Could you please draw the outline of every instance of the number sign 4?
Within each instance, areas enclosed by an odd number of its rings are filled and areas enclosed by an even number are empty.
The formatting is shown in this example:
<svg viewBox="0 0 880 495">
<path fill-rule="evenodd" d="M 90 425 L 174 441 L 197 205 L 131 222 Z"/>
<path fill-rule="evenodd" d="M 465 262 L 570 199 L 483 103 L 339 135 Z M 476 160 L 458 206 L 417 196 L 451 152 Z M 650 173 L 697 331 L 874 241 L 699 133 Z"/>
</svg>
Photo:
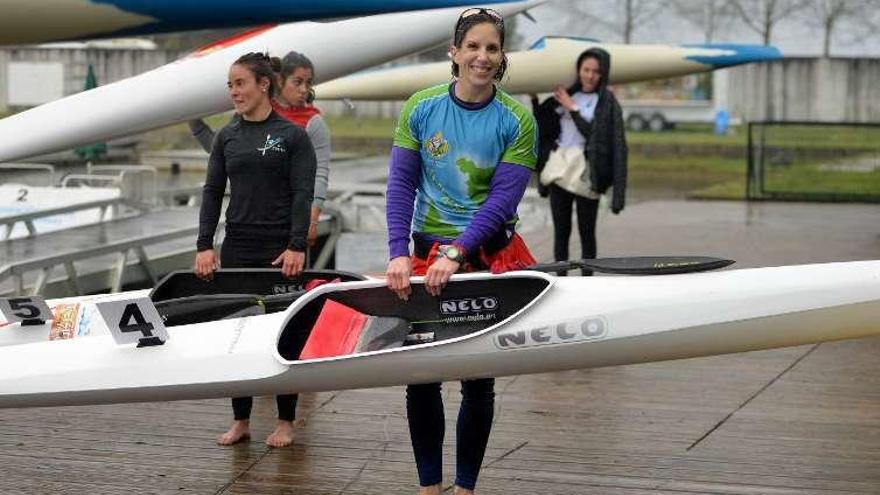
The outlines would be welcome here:
<svg viewBox="0 0 880 495">
<path fill-rule="evenodd" d="M 139 347 L 164 344 L 169 337 L 166 329 L 158 312 L 150 299 L 146 297 L 132 299 L 102 302 L 96 304 L 98 311 L 114 338 L 117 344 L 122 345 L 137 343 Z"/>
</svg>

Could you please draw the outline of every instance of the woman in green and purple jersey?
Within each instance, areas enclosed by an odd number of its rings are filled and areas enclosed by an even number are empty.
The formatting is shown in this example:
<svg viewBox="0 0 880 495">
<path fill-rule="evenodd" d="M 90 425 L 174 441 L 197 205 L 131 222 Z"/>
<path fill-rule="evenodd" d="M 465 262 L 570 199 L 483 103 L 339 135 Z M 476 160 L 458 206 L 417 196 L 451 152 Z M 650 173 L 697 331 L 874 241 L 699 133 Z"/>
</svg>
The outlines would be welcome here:
<svg viewBox="0 0 880 495">
<path fill-rule="evenodd" d="M 411 292 L 410 275 L 424 275 L 428 293 L 438 297 L 453 273 L 487 268 L 497 272 L 533 264 L 535 260 L 514 230 L 517 208 L 536 164 L 536 125 L 530 112 L 494 84 L 503 76 L 506 65 L 504 51 L 504 25 L 501 16 L 490 9 L 478 8 L 464 11 L 457 22 L 450 51 L 454 81 L 418 92 L 407 101 L 399 119 L 392 150 L 387 193 L 387 217 L 390 258 L 386 274 L 389 288 L 406 300 Z M 457 429 L 455 494 L 472 494 L 489 437 L 494 410 L 494 378 L 462 381 L 462 400 Z M 441 488 L 444 415 L 439 383 L 410 385 L 407 389 L 407 412 L 422 494 L 439 494 Z M 415 248 L 412 257 L 409 246 L 410 237 Z"/>
</svg>

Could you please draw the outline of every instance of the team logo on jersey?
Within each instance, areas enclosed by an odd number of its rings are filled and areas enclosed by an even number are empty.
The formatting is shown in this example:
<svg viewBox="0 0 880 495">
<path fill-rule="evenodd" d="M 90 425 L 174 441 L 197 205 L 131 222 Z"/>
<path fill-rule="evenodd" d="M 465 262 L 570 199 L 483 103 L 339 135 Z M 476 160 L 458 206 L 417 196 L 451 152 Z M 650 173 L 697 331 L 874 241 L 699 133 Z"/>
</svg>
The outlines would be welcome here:
<svg viewBox="0 0 880 495">
<path fill-rule="evenodd" d="M 283 141 L 282 137 L 271 138 L 271 135 L 267 134 L 266 140 L 264 146 L 257 148 L 257 151 L 261 152 L 261 156 L 265 156 L 266 151 L 272 150 L 270 151 L 285 152 L 286 150 L 282 145 Z"/>
<path fill-rule="evenodd" d="M 441 131 L 437 131 L 433 136 L 425 141 L 425 147 L 429 155 L 433 158 L 438 159 L 446 155 L 449 149 L 448 141 L 444 139 Z"/>
</svg>

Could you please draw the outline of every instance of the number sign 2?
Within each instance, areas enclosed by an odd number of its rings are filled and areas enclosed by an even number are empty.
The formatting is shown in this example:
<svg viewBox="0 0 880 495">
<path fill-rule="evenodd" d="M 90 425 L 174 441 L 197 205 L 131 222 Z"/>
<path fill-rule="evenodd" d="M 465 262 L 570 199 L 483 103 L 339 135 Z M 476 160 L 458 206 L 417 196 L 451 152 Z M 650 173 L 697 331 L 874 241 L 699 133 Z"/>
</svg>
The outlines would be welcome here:
<svg viewBox="0 0 880 495">
<path fill-rule="evenodd" d="M 95 305 L 117 344 L 122 345 L 137 343 L 139 347 L 163 344 L 169 338 L 161 317 L 149 298 L 144 297 L 134 299 L 99 302 Z"/>
</svg>

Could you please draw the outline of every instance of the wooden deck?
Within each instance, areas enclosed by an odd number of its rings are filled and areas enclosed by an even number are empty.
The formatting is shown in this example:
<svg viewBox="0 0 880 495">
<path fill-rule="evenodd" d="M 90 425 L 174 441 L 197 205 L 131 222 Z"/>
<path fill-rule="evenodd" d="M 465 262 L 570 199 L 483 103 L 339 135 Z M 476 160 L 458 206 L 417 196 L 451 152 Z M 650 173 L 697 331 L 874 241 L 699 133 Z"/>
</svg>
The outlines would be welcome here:
<svg viewBox="0 0 880 495">
<path fill-rule="evenodd" d="M 880 338 L 679 361 L 498 379 L 495 424 L 477 490 L 482 494 L 538 493 L 557 494 L 878 494 L 880 488 Z M 231 412 L 225 400 L 0 411 L 0 494 L 106 494 L 151 493 L 245 494 L 364 494 L 415 493 L 417 483 L 406 426 L 402 387 L 302 395 L 295 446 L 285 449 L 270 450 L 261 442 L 273 426 L 274 398 L 257 399 L 253 419 L 254 441 L 231 448 L 216 447 L 214 439 L 228 424 Z M 849 205 L 759 205 L 757 213 L 736 203 L 653 202 L 629 207 L 622 216 L 600 219 L 600 254 L 709 254 L 731 256 L 746 266 L 880 258 L 876 207 Z M 459 399 L 457 382 L 444 386 L 447 411 L 446 480 L 453 480 L 454 424 Z M 528 240 L 542 258 L 550 257 L 548 233 L 531 233 Z"/>
</svg>

